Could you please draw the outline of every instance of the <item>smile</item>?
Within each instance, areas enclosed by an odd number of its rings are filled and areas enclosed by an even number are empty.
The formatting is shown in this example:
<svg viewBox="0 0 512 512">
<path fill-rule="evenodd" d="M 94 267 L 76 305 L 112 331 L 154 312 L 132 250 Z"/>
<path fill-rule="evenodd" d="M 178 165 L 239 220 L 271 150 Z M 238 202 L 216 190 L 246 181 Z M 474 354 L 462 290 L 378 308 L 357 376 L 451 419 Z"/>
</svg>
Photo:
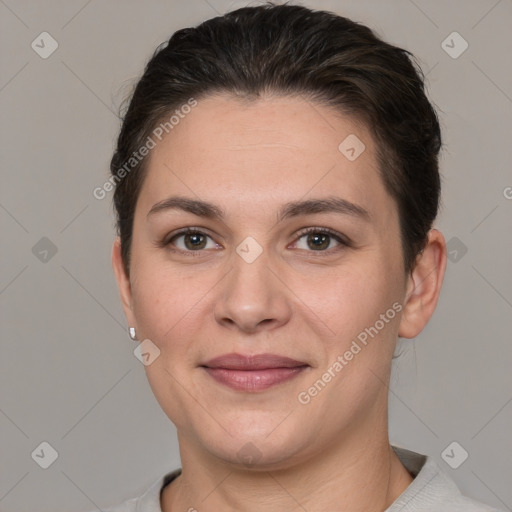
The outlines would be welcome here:
<svg viewBox="0 0 512 512">
<path fill-rule="evenodd" d="M 205 368 L 206 372 L 217 381 L 234 389 L 249 392 L 261 391 L 278 384 L 291 379 L 308 367 L 305 366 L 292 368 L 277 368 L 262 370 L 230 370 L 222 368 Z"/>
<path fill-rule="evenodd" d="M 226 354 L 226 355 L 215 358 L 201 365 L 208 375 L 218 382 L 236 390 L 248 392 L 255 392 L 264 390 L 294 378 L 310 366 L 306 363 L 285 357 L 272 354 L 261 354 L 250 356 L 246 356 L 238 354 Z"/>
</svg>

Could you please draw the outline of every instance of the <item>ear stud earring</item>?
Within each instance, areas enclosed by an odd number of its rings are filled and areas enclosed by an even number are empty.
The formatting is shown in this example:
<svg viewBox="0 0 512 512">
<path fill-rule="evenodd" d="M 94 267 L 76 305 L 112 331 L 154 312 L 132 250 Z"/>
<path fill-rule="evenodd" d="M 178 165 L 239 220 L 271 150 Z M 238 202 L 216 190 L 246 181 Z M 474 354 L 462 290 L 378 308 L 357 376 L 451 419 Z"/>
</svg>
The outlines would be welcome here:
<svg viewBox="0 0 512 512">
<path fill-rule="evenodd" d="M 137 341 L 135 328 L 133 327 L 129 327 L 129 334 L 130 338 L 134 341 Z"/>
</svg>

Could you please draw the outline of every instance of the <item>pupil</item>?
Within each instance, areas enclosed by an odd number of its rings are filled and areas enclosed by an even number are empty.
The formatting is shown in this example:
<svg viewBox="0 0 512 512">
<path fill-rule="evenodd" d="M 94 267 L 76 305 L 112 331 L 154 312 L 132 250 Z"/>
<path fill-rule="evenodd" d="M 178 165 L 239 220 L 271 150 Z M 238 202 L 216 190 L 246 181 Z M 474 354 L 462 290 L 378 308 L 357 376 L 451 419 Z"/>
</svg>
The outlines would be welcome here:
<svg viewBox="0 0 512 512">
<path fill-rule="evenodd" d="M 186 243 L 188 249 L 189 248 L 198 248 L 201 244 L 201 240 L 200 240 L 202 236 L 201 234 L 196 233 L 194 234 L 188 234 L 186 237 L 186 241 L 191 241 L 191 244 Z"/>
<path fill-rule="evenodd" d="M 322 234 L 312 234 L 314 235 L 310 235 L 308 241 L 313 241 L 314 239 L 313 245 L 316 249 L 320 248 L 324 248 L 329 245 L 325 243 L 328 239 L 330 235 Z M 320 244 L 317 244 L 318 241 L 320 241 Z"/>
<path fill-rule="evenodd" d="M 308 236 L 308 243 L 312 241 L 312 247 L 318 249 L 326 248 L 329 244 L 328 243 L 329 235 L 316 233 Z M 202 235 L 197 233 L 195 234 L 188 234 L 186 237 L 186 241 L 192 243 L 186 243 L 188 248 L 197 248 L 202 245 Z"/>
</svg>

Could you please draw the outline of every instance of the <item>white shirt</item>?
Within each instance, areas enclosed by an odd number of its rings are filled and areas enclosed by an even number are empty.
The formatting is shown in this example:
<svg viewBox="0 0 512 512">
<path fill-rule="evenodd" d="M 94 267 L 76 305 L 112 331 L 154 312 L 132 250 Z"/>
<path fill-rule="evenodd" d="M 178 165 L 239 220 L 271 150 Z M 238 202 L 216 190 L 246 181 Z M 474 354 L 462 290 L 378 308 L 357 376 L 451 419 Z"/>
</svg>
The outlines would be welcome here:
<svg viewBox="0 0 512 512">
<path fill-rule="evenodd" d="M 453 480 L 441 470 L 435 461 L 429 457 L 407 450 L 392 446 L 395 452 L 403 464 L 414 477 L 413 481 L 385 512 L 501 512 L 496 509 L 473 500 L 462 495 Z M 167 474 L 155 481 L 145 493 L 138 497 L 130 499 L 121 504 L 111 508 L 103 509 L 104 512 L 162 512 L 160 504 L 160 494 L 164 487 L 182 473 L 180 468 Z"/>
</svg>

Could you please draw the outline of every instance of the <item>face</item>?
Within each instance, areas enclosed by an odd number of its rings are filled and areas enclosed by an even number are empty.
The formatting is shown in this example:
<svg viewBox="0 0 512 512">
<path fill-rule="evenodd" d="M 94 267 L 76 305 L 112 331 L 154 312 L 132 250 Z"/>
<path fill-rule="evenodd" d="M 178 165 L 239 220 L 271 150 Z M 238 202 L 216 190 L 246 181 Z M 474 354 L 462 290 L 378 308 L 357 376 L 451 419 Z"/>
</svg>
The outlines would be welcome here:
<svg viewBox="0 0 512 512">
<path fill-rule="evenodd" d="M 262 467 L 280 468 L 304 460 L 321 450 L 384 426 L 390 364 L 400 324 L 408 285 L 403 266 L 397 206 L 384 187 L 378 171 L 374 141 L 366 127 L 325 107 L 297 98 L 266 98 L 247 104 L 225 95 L 201 100 L 150 153 L 147 174 L 138 199 L 134 221 L 129 288 L 125 289 L 124 305 L 129 324 L 135 326 L 139 340 L 149 339 L 161 353 L 146 369 L 148 380 L 160 405 L 176 426 L 183 442 L 228 463 L 237 463 L 252 454 Z"/>
</svg>

